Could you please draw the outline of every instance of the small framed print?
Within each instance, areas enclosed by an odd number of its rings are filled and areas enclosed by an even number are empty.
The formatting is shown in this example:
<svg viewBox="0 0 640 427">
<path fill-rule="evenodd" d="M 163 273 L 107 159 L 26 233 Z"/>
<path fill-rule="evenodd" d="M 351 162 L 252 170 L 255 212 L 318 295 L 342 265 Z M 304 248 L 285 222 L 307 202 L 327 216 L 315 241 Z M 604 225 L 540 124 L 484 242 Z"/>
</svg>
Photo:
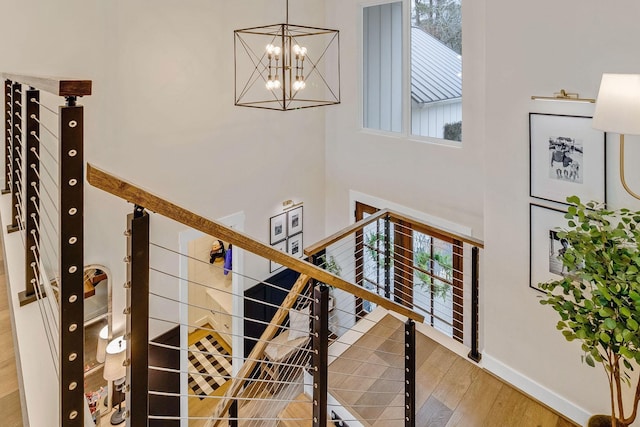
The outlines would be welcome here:
<svg viewBox="0 0 640 427">
<path fill-rule="evenodd" d="M 287 235 L 287 216 L 285 212 L 281 214 L 277 215 L 270 218 L 270 244 L 273 245 L 281 241 L 286 239 Z"/>
<path fill-rule="evenodd" d="M 303 207 L 301 206 L 287 212 L 288 236 L 293 236 L 303 231 Z"/>
<path fill-rule="evenodd" d="M 537 284 L 560 279 L 568 273 L 562 262 L 561 257 L 568 247 L 568 241 L 559 237 L 558 232 L 567 227 L 566 211 L 542 206 L 530 203 L 530 287 L 544 293 Z"/>
<path fill-rule="evenodd" d="M 287 248 L 287 242 L 288 241 L 284 240 L 282 241 L 272 245 L 273 248 L 283 252 L 286 252 Z M 272 260 L 269 260 L 270 264 L 270 273 L 272 273 L 279 269 L 283 267 L 282 265 Z"/>
<path fill-rule="evenodd" d="M 304 234 L 300 233 L 296 235 L 289 237 L 287 241 L 288 242 L 287 247 L 287 251 L 291 256 L 299 258 L 303 258 L 303 235 Z"/>
<path fill-rule="evenodd" d="M 605 142 L 606 134 L 602 131 L 592 129 L 592 117 L 530 113 L 530 196 L 546 200 L 567 204 L 566 197 L 575 195 L 584 201 L 606 202 L 606 165 Z"/>
</svg>

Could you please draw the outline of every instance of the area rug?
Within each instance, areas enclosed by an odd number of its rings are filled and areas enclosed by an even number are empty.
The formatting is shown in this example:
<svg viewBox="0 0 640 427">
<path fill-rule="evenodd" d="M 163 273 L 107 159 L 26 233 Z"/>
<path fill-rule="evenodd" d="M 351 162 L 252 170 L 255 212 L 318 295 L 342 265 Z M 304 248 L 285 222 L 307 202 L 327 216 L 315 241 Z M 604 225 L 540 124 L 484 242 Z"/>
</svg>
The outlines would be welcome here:
<svg viewBox="0 0 640 427">
<path fill-rule="evenodd" d="M 188 383 L 194 394 L 199 395 L 201 400 L 212 393 L 221 386 L 228 380 L 231 373 L 231 366 L 229 353 L 216 340 L 212 335 L 208 335 L 189 347 L 189 372 L 198 372 L 205 375 L 190 374 Z"/>
</svg>

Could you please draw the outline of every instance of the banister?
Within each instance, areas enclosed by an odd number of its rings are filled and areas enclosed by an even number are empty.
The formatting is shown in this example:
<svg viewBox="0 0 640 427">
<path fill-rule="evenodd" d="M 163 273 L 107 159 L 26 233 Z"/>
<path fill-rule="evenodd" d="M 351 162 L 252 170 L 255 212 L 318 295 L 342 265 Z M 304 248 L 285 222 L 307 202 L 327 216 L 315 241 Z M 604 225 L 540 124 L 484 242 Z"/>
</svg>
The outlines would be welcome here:
<svg viewBox="0 0 640 427">
<path fill-rule="evenodd" d="M 203 217 L 153 194 L 135 185 L 114 176 L 87 163 L 87 181 L 93 186 L 123 199 L 181 223 L 209 235 L 218 237 L 240 248 L 269 259 L 314 279 L 345 291 L 365 300 L 370 301 L 384 308 L 395 312 L 421 323 L 424 322 L 424 317 L 408 308 L 347 281 L 308 262 L 291 256 L 268 245 L 258 241 L 247 235 L 227 227 L 215 221 Z"/>
<path fill-rule="evenodd" d="M 355 223 L 308 247 L 304 251 L 305 255 L 310 256 L 314 255 L 330 246 L 330 245 L 339 241 L 345 237 L 363 229 L 363 228 L 371 223 L 376 221 L 391 212 L 387 209 L 383 209 Z"/>
<path fill-rule="evenodd" d="M 391 222 L 396 222 L 401 221 L 413 224 L 419 224 L 424 230 L 463 242 L 479 248 L 484 248 L 484 242 L 480 240 L 470 236 L 458 233 L 428 224 L 421 220 L 387 209 L 383 209 L 359 221 L 308 247 L 304 251 L 305 255 L 312 256 L 325 249 L 331 245 L 363 229 L 369 224 L 387 216 L 390 218 Z"/>
<path fill-rule="evenodd" d="M 92 94 L 92 81 L 79 79 L 39 76 L 15 74 L 2 72 L 1 76 L 5 79 L 31 86 L 37 89 L 51 93 L 60 96 L 87 96 Z"/>
<path fill-rule="evenodd" d="M 414 224 L 419 224 L 428 231 L 460 241 L 482 249 L 484 248 L 484 242 L 476 238 L 432 225 L 416 218 L 393 211 L 389 211 L 390 219 L 394 220 L 408 222 Z"/>
</svg>

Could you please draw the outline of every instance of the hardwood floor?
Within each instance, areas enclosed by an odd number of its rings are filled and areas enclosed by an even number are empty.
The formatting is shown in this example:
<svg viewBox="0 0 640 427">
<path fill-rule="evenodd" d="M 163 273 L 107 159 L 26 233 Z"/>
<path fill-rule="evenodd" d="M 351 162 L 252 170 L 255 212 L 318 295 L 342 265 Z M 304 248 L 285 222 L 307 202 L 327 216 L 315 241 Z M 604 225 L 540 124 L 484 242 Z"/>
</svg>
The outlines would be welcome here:
<svg viewBox="0 0 640 427">
<path fill-rule="evenodd" d="M 2 414 L 2 427 L 22 427 L 23 425 L 20 396 L 16 366 L 15 350 L 13 340 L 13 335 L 11 323 L 11 315 L 7 291 L 7 285 L 4 264 L 4 254 L 0 250 L 0 366 L 0 414 Z"/>
<path fill-rule="evenodd" d="M 574 424 L 468 361 L 421 334 L 416 333 L 416 356 L 417 384 L 416 389 L 417 425 L 433 427 L 482 427 L 486 426 L 523 427 L 570 427 Z M 329 391 L 338 401 L 367 426 L 383 427 L 402 426 L 403 410 L 402 382 L 404 378 L 402 348 L 404 324 L 388 314 L 382 320 L 332 363 L 329 368 Z"/>
<path fill-rule="evenodd" d="M 575 425 L 507 384 L 421 334 L 417 334 L 418 356 L 417 425 L 433 427 L 486 427 L 490 426 L 519 427 L 571 427 Z M 401 322 L 385 317 L 381 323 L 381 330 L 360 340 L 345 353 L 346 357 L 336 359 L 330 366 L 330 386 L 336 389 L 344 390 L 331 392 L 343 405 L 355 412 L 361 411 L 360 418 L 372 420 L 364 425 L 389 427 L 403 425 L 401 421 L 391 422 L 385 420 L 401 418 L 402 395 L 397 393 L 397 382 L 385 380 L 402 374 L 402 370 L 392 369 L 399 364 L 394 355 L 399 343 L 379 338 L 385 336 L 398 340 L 402 339 L 403 327 Z M 23 424 L 7 295 L 4 267 L 0 261 L 0 411 L 3 427 L 22 427 Z M 202 401 L 196 398 L 190 400 L 190 416 L 208 416 L 216 399 Z M 366 377 L 372 377 L 374 371 L 382 377 L 376 380 L 361 378 L 356 381 L 347 375 L 366 373 Z M 297 396 L 302 390 L 298 389 L 285 392 L 289 396 Z M 189 426 L 205 425 L 204 421 L 192 421 Z M 250 404 L 242 409 L 244 415 L 252 411 Z M 198 339 L 198 334 L 193 334 L 190 341 Z M 374 361 L 376 365 L 367 365 L 367 361 Z M 336 375 L 341 369 L 345 376 Z M 343 384 L 349 384 L 349 390 Z M 224 393 L 224 386 L 219 392 Z"/>
</svg>

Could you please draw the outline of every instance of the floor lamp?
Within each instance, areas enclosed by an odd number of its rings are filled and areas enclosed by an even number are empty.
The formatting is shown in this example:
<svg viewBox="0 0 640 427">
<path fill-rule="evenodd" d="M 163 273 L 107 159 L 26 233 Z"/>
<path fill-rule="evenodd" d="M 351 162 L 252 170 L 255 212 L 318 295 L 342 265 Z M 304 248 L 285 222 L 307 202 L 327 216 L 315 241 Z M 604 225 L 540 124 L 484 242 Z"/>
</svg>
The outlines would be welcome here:
<svg viewBox="0 0 640 427">
<path fill-rule="evenodd" d="M 632 191 L 627 184 L 625 178 L 624 135 L 640 135 L 640 74 L 609 74 L 605 73 L 602 77 L 593 119 L 593 128 L 619 134 L 620 140 L 620 180 L 625 190 L 636 199 L 640 200 L 640 195 Z"/>
<path fill-rule="evenodd" d="M 125 382 L 126 372 L 126 368 L 124 363 L 126 358 L 126 342 L 123 336 L 119 336 L 113 340 L 107 345 L 105 353 L 105 362 L 103 374 L 104 379 L 108 381 L 113 381 L 117 391 L 122 391 Z M 112 414 L 110 421 L 112 425 L 117 425 L 124 422 L 124 411 L 121 400 L 118 404 L 118 410 Z M 108 410 L 112 410 L 110 406 Z"/>
</svg>

